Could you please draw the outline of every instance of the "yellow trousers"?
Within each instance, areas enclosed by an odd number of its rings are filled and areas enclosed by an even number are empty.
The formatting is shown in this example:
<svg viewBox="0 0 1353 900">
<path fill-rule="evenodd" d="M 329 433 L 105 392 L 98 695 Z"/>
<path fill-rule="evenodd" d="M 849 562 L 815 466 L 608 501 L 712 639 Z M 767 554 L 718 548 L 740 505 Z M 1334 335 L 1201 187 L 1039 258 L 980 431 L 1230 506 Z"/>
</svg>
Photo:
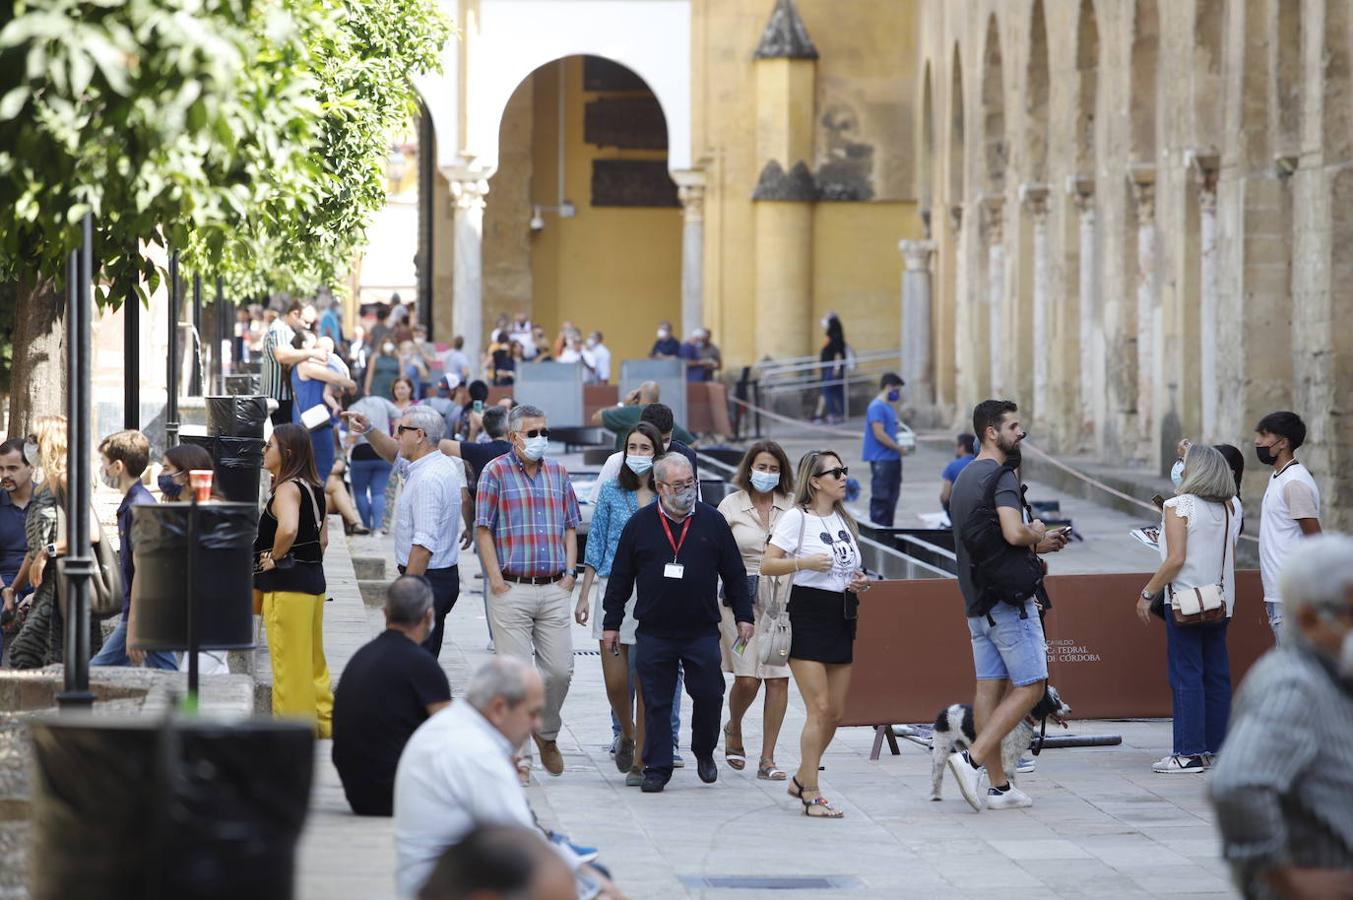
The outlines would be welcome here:
<svg viewBox="0 0 1353 900">
<path fill-rule="evenodd" d="M 289 592 L 270 592 L 263 595 L 263 616 L 273 674 L 272 707 L 275 716 L 302 717 L 314 722 L 318 738 L 332 737 L 333 692 L 323 648 L 323 620 L 324 596 Z"/>
</svg>

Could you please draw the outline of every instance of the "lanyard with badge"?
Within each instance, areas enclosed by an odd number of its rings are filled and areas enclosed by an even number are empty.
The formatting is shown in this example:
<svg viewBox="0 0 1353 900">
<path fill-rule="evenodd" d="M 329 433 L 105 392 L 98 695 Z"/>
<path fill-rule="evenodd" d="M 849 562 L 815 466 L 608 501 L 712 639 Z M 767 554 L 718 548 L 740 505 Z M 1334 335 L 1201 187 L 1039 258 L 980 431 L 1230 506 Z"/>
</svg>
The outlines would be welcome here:
<svg viewBox="0 0 1353 900">
<path fill-rule="evenodd" d="M 684 576 L 684 565 L 677 561 L 681 549 L 686 539 L 694 514 L 688 516 L 683 526 L 679 540 L 674 538 L 666 516 L 660 513 L 660 519 L 668 541 L 674 552 L 673 562 L 666 564 L 663 577 L 681 580 Z"/>
</svg>

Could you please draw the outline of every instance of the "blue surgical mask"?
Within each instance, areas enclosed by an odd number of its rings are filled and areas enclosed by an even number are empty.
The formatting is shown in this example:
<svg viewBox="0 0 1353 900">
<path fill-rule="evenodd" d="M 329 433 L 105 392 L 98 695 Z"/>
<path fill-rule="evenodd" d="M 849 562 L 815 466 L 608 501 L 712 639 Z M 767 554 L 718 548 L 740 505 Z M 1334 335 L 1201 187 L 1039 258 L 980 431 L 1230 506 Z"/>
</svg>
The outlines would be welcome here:
<svg viewBox="0 0 1353 900">
<path fill-rule="evenodd" d="M 887 395 L 887 400 L 891 403 L 895 403 L 899 401 L 901 396 L 901 393 L 899 389 L 893 389 Z"/>
<path fill-rule="evenodd" d="M 523 453 L 530 461 L 538 461 L 543 458 L 548 447 L 549 439 L 540 435 L 539 437 L 525 439 L 523 443 Z"/>
<path fill-rule="evenodd" d="M 764 493 L 774 490 L 780 484 L 780 474 L 776 473 L 761 471 L 752 471 L 750 474 L 750 481 L 752 486 L 756 491 Z"/>
<path fill-rule="evenodd" d="M 641 476 L 647 473 L 652 469 L 653 463 L 653 457 L 629 455 L 627 454 L 625 458 L 625 465 L 636 475 Z"/>
<path fill-rule="evenodd" d="M 170 501 L 177 500 L 183 487 L 174 481 L 174 476 L 169 474 L 161 473 L 156 480 L 161 493 L 165 499 Z"/>
<path fill-rule="evenodd" d="M 1176 460 L 1172 467 L 1170 474 L 1170 478 L 1173 485 L 1177 490 L 1181 486 L 1183 481 L 1184 465 L 1183 460 Z"/>
</svg>

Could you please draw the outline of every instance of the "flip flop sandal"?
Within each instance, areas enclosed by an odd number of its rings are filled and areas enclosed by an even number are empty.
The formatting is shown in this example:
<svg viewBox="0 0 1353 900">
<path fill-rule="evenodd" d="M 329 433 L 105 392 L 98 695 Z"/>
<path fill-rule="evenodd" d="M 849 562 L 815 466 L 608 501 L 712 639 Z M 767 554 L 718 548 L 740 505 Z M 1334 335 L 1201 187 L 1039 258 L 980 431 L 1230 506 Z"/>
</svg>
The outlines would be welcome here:
<svg viewBox="0 0 1353 900">
<path fill-rule="evenodd" d="M 739 771 L 743 770 L 746 765 L 746 759 L 744 747 L 733 745 L 729 736 L 729 730 L 726 725 L 723 730 L 725 739 L 725 756 L 727 764 L 733 769 Z"/>
<path fill-rule="evenodd" d="M 819 796 L 811 800 L 802 800 L 805 816 L 811 818 L 840 819 L 844 817 L 844 812 L 831 806 L 824 796 Z M 824 812 L 816 813 L 810 812 L 816 807 Z"/>
<path fill-rule="evenodd" d="M 760 765 L 757 772 L 757 778 L 762 780 L 779 781 L 786 781 L 786 772 L 776 767 L 773 762 L 769 765 Z"/>
</svg>

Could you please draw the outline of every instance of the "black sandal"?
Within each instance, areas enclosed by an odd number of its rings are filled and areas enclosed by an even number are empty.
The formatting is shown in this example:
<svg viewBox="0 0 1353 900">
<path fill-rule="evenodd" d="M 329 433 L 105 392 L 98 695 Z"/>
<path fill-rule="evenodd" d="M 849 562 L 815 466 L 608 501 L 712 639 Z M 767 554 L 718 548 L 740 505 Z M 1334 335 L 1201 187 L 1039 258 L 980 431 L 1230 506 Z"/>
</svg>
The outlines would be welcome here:
<svg viewBox="0 0 1353 900">
<path fill-rule="evenodd" d="M 791 776 L 791 784 L 787 789 L 787 793 L 792 797 L 796 799 L 802 800 L 802 795 L 804 788 L 797 780 L 797 776 Z"/>
<path fill-rule="evenodd" d="M 804 816 L 811 818 L 840 819 L 844 817 L 844 812 L 836 809 L 830 805 L 826 798 L 820 795 L 810 800 L 800 798 L 804 808 Z M 820 813 L 812 813 L 811 809 L 820 809 L 825 811 Z"/>
</svg>

